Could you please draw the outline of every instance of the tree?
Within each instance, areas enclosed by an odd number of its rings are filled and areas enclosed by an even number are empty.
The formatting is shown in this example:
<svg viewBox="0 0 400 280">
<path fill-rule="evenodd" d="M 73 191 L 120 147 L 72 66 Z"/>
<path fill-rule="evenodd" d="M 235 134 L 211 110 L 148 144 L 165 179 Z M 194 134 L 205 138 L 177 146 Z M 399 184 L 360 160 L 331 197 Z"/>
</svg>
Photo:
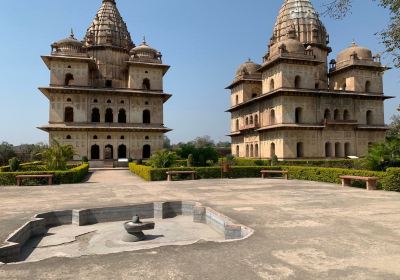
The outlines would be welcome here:
<svg viewBox="0 0 400 280">
<path fill-rule="evenodd" d="M 2 142 L 0 145 L 0 166 L 7 165 L 9 160 L 14 157 L 16 156 L 13 145 L 10 144 L 6 142 Z"/>
<path fill-rule="evenodd" d="M 67 161 L 72 160 L 75 153 L 73 147 L 70 145 L 61 145 L 56 139 L 52 139 L 52 145 L 48 149 L 43 152 L 43 158 L 45 162 L 48 169 L 49 170 L 66 170 L 67 168 Z"/>
<path fill-rule="evenodd" d="M 154 154 L 152 156 L 149 161 L 150 165 L 155 168 L 167 168 L 172 166 L 175 162 L 177 158 L 177 156 L 175 152 L 173 152 L 165 150 L 160 150 L 162 151 L 158 151 Z"/>
<path fill-rule="evenodd" d="M 387 133 L 387 138 L 392 138 L 398 136 L 400 136 L 400 115 L 394 115 L 391 120 L 392 120 L 391 124 L 390 125 L 390 129 Z M 400 105 L 399 108 L 397 109 L 400 113 Z"/>
<path fill-rule="evenodd" d="M 163 149 L 171 150 L 172 149 L 171 140 L 166 136 L 164 136 L 163 147 Z"/>
<path fill-rule="evenodd" d="M 231 148 L 231 143 L 227 141 L 225 142 L 226 141 L 221 141 L 217 143 L 216 147 L 221 148 Z"/>
<path fill-rule="evenodd" d="M 211 146 L 215 146 L 215 142 L 212 140 L 210 136 L 206 135 L 207 136 L 198 137 L 193 141 L 192 142 L 195 146 L 197 148 L 202 148 Z"/>
<path fill-rule="evenodd" d="M 380 35 L 382 43 L 383 43 L 386 49 L 386 53 L 393 55 L 393 60 L 395 67 L 400 68 L 400 51 L 399 53 L 400 45 L 400 0 L 372 0 L 375 1 L 379 1 L 379 5 L 390 10 L 391 15 L 390 20 L 386 29 L 377 33 Z M 353 0 L 325 0 L 329 2 L 323 5 L 326 7 L 324 14 L 328 15 L 336 19 L 341 19 L 347 16 L 351 12 L 352 8 L 352 4 Z"/>
</svg>

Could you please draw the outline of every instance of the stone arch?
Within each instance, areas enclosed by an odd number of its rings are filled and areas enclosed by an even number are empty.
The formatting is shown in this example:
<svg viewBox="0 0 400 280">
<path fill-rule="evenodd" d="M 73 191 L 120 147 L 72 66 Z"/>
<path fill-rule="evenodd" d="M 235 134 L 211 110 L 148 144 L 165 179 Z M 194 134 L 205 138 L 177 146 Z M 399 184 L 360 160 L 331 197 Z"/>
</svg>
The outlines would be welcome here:
<svg viewBox="0 0 400 280">
<path fill-rule="evenodd" d="M 254 146 L 252 143 L 250 146 L 250 157 L 253 158 L 254 156 Z"/>
<path fill-rule="evenodd" d="M 151 157 L 151 146 L 147 144 L 143 146 L 142 157 L 143 159 L 147 159 Z"/>
<path fill-rule="evenodd" d="M 365 86 L 365 91 L 366 93 L 370 93 L 371 91 L 371 82 L 370 81 L 366 81 Z"/>
<path fill-rule="evenodd" d="M 258 115 L 257 113 L 254 117 L 254 121 L 255 125 L 258 125 L 259 124 L 259 120 Z"/>
<path fill-rule="evenodd" d="M 331 111 L 328 109 L 326 109 L 324 113 L 324 119 L 329 120 L 332 118 L 331 115 Z"/>
<path fill-rule="evenodd" d="M 252 114 L 250 117 L 250 124 L 253 124 L 254 123 Z"/>
<path fill-rule="evenodd" d="M 254 147 L 255 151 L 254 149 L 254 155 L 256 158 L 259 157 L 259 145 L 257 144 L 255 144 L 255 149 Z"/>
<path fill-rule="evenodd" d="M 250 149 L 248 143 L 246 146 L 246 158 L 249 158 L 250 153 Z"/>
<path fill-rule="evenodd" d="M 73 74 L 69 73 L 68 72 L 65 76 L 64 83 L 65 86 L 71 86 L 73 81 L 74 81 L 74 77 Z"/>
<path fill-rule="evenodd" d="M 113 110 L 111 108 L 107 108 L 106 110 L 105 117 L 105 122 L 108 123 L 113 123 Z"/>
<path fill-rule="evenodd" d="M 66 138 L 67 140 L 71 140 L 72 139 L 71 135 L 67 135 Z"/>
<path fill-rule="evenodd" d="M 92 145 L 91 148 L 91 160 L 99 160 L 100 158 L 100 147 L 97 145 Z"/>
<path fill-rule="evenodd" d="M 330 142 L 326 142 L 325 145 L 325 157 L 329 158 L 332 157 L 332 144 Z"/>
<path fill-rule="evenodd" d="M 239 131 L 240 130 L 239 125 L 239 119 L 236 119 L 235 126 L 235 131 Z"/>
<path fill-rule="evenodd" d="M 146 109 L 146 110 L 143 111 L 143 123 L 146 124 L 150 124 L 151 122 L 151 115 L 150 111 Z"/>
<path fill-rule="evenodd" d="M 239 103 L 239 98 L 237 94 L 236 97 L 236 101 L 235 99 L 236 103 L 234 104 L 238 105 Z"/>
<path fill-rule="evenodd" d="M 371 110 L 368 110 L 366 113 L 366 124 L 369 125 L 373 125 L 374 121 L 373 120 L 373 114 Z"/>
<path fill-rule="evenodd" d="M 64 122 L 66 122 L 71 123 L 69 122 L 74 122 L 74 109 L 71 107 L 66 107 L 64 111 Z"/>
<path fill-rule="evenodd" d="M 294 83 L 294 88 L 298 89 L 301 88 L 301 77 L 297 75 L 295 78 Z"/>
<path fill-rule="evenodd" d="M 295 109 L 295 123 L 298 124 L 303 122 L 303 118 L 302 113 L 303 115 L 303 109 L 300 107 L 299 107 Z"/>
<path fill-rule="evenodd" d="M 114 156 L 114 153 L 113 146 L 109 144 L 105 146 L 104 155 L 104 159 L 107 160 L 113 160 Z"/>
<path fill-rule="evenodd" d="M 272 125 L 276 123 L 276 120 L 275 111 L 273 108 L 270 112 L 270 124 Z"/>
<path fill-rule="evenodd" d="M 126 145 L 122 144 L 120 146 L 119 144 L 118 151 L 118 159 L 123 159 L 127 158 L 127 150 Z"/>
<path fill-rule="evenodd" d="M 304 156 L 304 146 L 303 142 L 298 142 L 296 146 L 296 157 L 299 158 L 303 158 Z"/>
<path fill-rule="evenodd" d="M 335 109 L 334 112 L 334 120 L 340 120 L 340 111 L 337 109 Z"/>
<path fill-rule="evenodd" d="M 100 110 L 97 108 L 93 108 L 92 111 L 91 117 L 91 121 L 95 123 L 99 123 L 100 121 Z"/>
<path fill-rule="evenodd" d="M 126 122 L 127 116 L 126 118 L 126 113 L 125 108 L 124 110 L 123 108 L 119 110 L 118 117 L 118 123 L 126 123 L 127 121 Z"/>
<path fill-rule="evenodd" d="M 151 88 L 151 84 L 149 79 L 148 78 L 144 78 L 146 79 L 143 79 L 142 85 L 142 89 L 145 90 L 150 90 Z"/>
<path fill-rule="evenodd" d="M 346 142 L 344 146 L 344 155 L 346 158 L 350 156 L 351 156 L 352 151 L 351 148 L 351 144 L 348 142 Z"/>
<path fill-rule="evenodd" d="M 276 148 L 275 143 L 271 143 L 270 148 L 270 158 L 274 157 L 276 154 Z"/>
<path fill-rule="evenodd" d="M 350 114 L 348 110 L 344 110 L 343 116 L 343 120 L 347 121 L 350 120 Z"/>
<path fill-rule="evenodd" d="M 274 79 L 271 79 L 270 82 L 270 91 L 273 91 L 275 88 L 275 84 Z"/>
<path fill-rule="evenodd" d="M 236 147 L 236 156 L 239 157 L 240 155 L 240 148 L 238 144 Z"/>
<path fill-rule="evenodd" d="M 337 142 L 335 144 L 335 157 L 338 158 L 342 157 L 342 150 L 341 143 Z"/>
</svg>

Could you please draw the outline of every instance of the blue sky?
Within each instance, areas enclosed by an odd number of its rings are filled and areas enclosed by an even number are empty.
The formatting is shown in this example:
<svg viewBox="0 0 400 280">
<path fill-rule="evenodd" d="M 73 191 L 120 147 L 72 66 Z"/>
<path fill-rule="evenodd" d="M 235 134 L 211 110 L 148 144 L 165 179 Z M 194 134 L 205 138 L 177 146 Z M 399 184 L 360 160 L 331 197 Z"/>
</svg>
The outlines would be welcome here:
<svg viewBox="0 0 400 280">
<path fill-rule="evenodd" d="M 140 43 L 144 34 L 150 45 L 163 53 L 164 62 L 173 66 L 165 78 L 165 91 L 174 94 L 173 98 L 165 104 L 165 124 L 175 130 L 167 135 L 175 142 L 193 140 L 196 136 L 209 135 L 217 141 L 230 139 L 225 137 L 229 129 L 229 114 L 224 112 L 229 106 L 229 92 L 224 89 L 231 81 L 238 66 L 249 58 L 259 62 L 266 51 L 276 17 L 283 0 L 204 0 L 200 1 L 190 0 L 117 0 L 117 4 L 135 43 Z M 81 39 L 101 4 L 101 0 L 43 0 L 37 1 L 16 0 L 4 2 L 0 11 L 1 35 L 0 52 L 1 56 L 0 85 L 1 108 L 0 113 L 0 141 L 7 141 L 14 144 L 47 141 L 47 134 L 35 128 L 48 122 L 48 100 L 38 91 L 36 87 L 49 85 L 49 72 L 39 56 L 49 54 L 51 43 L 68 36 L 69 30 L 73 28 L 77 37 Z M 375 33 L 383 29 L 389 18 L 389 13 L 375 4 L 373 0 L 354 0 L 353 14 L 342 21 L 337 21 L 324 17 L 322 19 L 328 30 L 333 51 L 332 58 L 342 49 L 350 45 L 354 38 L 359 45 L 371 48 L 374 53 L 384 51 Z M 396 69 L 387 72 L 384 79 L 386 95 L 399 97 L 400 71 Z M 385 102 L 387 123 L 400 102 L 397 98 Z M 326 0 L 313 0 L 314 5 L 320 12 Z M 384 57 L 383 63 L 391 65 L 391 57 Z"/>
</svg>

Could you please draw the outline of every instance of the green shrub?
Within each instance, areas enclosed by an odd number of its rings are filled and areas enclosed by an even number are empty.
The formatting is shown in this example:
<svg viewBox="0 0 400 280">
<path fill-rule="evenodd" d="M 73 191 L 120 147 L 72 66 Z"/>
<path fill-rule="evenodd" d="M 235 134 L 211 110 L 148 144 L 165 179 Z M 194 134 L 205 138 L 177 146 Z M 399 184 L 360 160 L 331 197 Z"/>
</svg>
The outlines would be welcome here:
<svg viewBox="0 0 400 280">
<path fill-rule="evenodd" d="M 235 161 L 235 165 L 238 166 L 270 166 L 270 161 L 268 160 L 262 160 L 256 159 L 258 160 L 252 159 L 236 158 Z"/>
<path fill-rule="evenodd" d="M 61 171 L 39 171 L 17 172 L 4 172 L 0 173 L 0 185 L 16 185 L 16 175 L 33 175 L 50 174 L 54 174 L 54 184 L 68 184 L 79 183 L 83 181 L 87 175 L 89 170 L 89 164 L 83 164 L 79 166 L 69 170 Z M 40 183 L 44 183 L 44 181 L 38 179 Z M 26 184 L 29 181 L 22 181 Z"/>
<path fill-rule="evenodd" d="M 271 166 L 275 166 L 278 165 L 279 161 L 277 156 L 276 155 L 273 155 L 272 159 L 271 157 Z"/>
<path fill-rule="evenodd" d="M 18 171 L 20 165 L 20 161 L 15 157 L 9 160 L 10 171 L 12 172 L 14 172 Z"/>
<path fill-rule="evenodd" d="M 189 154 L 187 160 L 187 167 L 192 167 L 194 165 L 194 161 L 193 154 Z"/>
<path fill-rule="evenodd" d="M 400 168 L 388 168 L 386 177 L 383 179 L 382 183 L 382 187 L 384 190 L 391 191 L 395 191 L 400 192 Z"/>
<path fill-rule="evenodd" d="M 88 157 L 87 156 L 83 156 L 81 160 L 83 163 L 88 163 L 89 161 Z"/>
<path fill-rule="evenodd" d="M 160 150 L 162 151 L 157 151 L 156 153 L 152 155 L 149 161 L 149 164 L 154 168 L 167 168 L 172 166 L 175 162 L 177 158 L 177 157 L 176 153 L 166 150 Z"/>
</svg>

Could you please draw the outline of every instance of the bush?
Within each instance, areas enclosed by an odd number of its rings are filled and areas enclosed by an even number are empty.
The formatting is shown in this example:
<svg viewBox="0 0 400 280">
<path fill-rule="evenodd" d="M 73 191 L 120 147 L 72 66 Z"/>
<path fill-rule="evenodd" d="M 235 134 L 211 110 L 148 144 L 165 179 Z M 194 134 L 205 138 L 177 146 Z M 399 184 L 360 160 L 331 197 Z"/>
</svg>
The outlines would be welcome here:
<svg viewBox="0 0 400 280">
<path fill-rule="evenodd" d="M 9 160 L 10 171 L 12 172 L 14 172 L 18 171 L 20 165 L 20 161 L 15 157 Z"/>
<path fill-rule="evenodd" d="M 167 168 L 172 166 L 175 162 L 177 158 L 177 157 L 176 153 L 165 150 L 160 150 L 162 151 L 157 151 L 156 153 L 152 155 L 149 161 L 149 164 L 154 168 Z"/>
<path fill-rule="evenodd" d="M 81 161 L 84 163 L 88 163 L 89 161 L 89 160 L 87 156 L 83 156 Z"/>
<path fill-rule="evenodd" d="M 271 157 L 271 166 L 273 166 L 278 165 L 279 161 L 278 157 L 276 155 L 273 155 L 272 159 Z"/>
<path fill-rule="evenodd" d="M 400 168 L 388 168 L 386 177 L 383 179 L 382 184 L 382 188 L 387 191 L 395 191 L 400 192 Z"/>
<path fill-rule="evenodd" d="M 79 183 L 83 181 L 87 175 L 89 170 L 89 164 L 83 164 L 79 166 L 69 170 L 63 171 L 42 171 L 20 172 L 4 172 L 0 173 L 0 185 L 16 185 L 16 175 L 33 175 L 50 174 L 54 174 L 54 184 L 68 184 Z M 41 179 L 39 182 L 43 182 Z"/>
<path fill-rule="evenodd" d="M 252 159 L 236 158 L 235 161 L 235 165 L 240 166 L 270 166 L 270 161 L 268 160 L 262 160 L 256 159 L 258 160 Z"/>
<path fill-rule="evenodd" d="M 193 154 L 189 154 L 187 160 L 187 165 L 188 167 L 192 167 L 194 163 L 194 161 Z"/>
</svg>

